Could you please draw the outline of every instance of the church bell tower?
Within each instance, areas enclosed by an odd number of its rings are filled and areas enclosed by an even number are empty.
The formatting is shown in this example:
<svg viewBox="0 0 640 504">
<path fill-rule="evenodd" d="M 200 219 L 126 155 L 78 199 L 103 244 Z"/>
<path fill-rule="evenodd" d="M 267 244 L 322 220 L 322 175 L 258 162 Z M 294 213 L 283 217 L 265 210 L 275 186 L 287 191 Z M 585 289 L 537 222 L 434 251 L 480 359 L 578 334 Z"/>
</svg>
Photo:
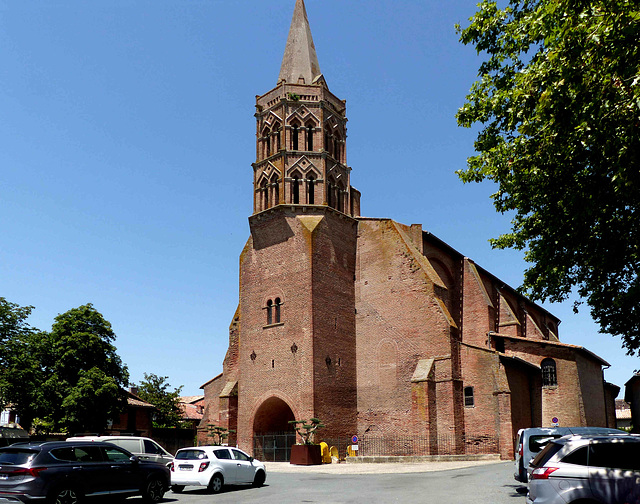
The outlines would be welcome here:
<svg viewBox="0 0 640 504">
<path fill-rule="evenodd" d="M 350 186 L 350 169 L 346 163 L 346 102 L 332 94 L 320 69 L 303 0 L 297 0 L 276 88 L 256 98 L 257 140 L 256 161 L 254 165 L 254 214 L 281 204 L 294 205 L 325 205 L 351 216 L 359 216 L 360 193 Z"/>
<path fill-rule="evenodd" d="M 350 186 L 350 169 L 346 163 L 346 126 L 345 103 L 330 92 L 320 69 L 303 0 L 297 0 L 276 88 L 256 98 L 257 147 L 253 186 L 254 208 L 249 220 L 251 236 L 240 257 L 240 300 L 237 316 L 238 337 L 225 361 L 225 376 L 230 382 L 229 391 L 237 379 L 237 422 L 234 408 L 229 408 L 229 426 L 237 425 L 238 441 L 241 446 L 250 446 L 254 435 L 293 430 L 290 421 L 318 417 L 326 425 L 322 434 L 329 437 L 354 435 L 357 425 L 357 393 L 355 296 L 356 257 L 360 193 Z"/>
</svg>

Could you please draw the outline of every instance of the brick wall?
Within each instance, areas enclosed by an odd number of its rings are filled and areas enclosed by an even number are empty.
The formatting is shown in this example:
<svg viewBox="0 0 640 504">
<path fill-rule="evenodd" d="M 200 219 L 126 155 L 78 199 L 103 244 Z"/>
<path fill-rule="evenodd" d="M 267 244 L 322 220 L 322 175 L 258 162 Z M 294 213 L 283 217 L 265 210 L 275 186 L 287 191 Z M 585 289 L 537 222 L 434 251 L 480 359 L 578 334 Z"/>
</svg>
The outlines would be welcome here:
<svg viewBox="0 0 640 504">
<path fill-rule="evenodd" d="M 439 432 L 455 432 L 456 424 L 455 408 L 460 405 L 461 399 L 453 387 L 451 362 L 453 321 L 444 303 L 435 296 L 435 288 L 446 288 L 433 268 L 420 252 L 410 234 L 390 220 L 380 219 L 360 219 L 358 231 L 358 262 L 356 276 L 356 312 L 358 375 L 358 432 L 385 433 L 427 434 L 427 413 L 417 411 L 412 405 L 412 376 L 420 359 L 437 357 L 435 364 L 435 398 L 437 405 L 437 424 Z M 423 402 L 422 392 L 414 390 L 413 395 Z"/>
<path fill-rule="evenodd" d="M 356 229 L 354 220 L 327 208 L 310 209 L 305 215 L 298 215 L 286 207 L 279 207 L 251 218 L 252 245 L 245 250 L 241 262 L 241 281 L 240 302 L 241 324 L 238 359 L 240 369 L 238 413 L 238 443 L 243 448 L 250 449 L 255 418 L 261 405 L 274 396 L 280 399 L 272 406 L 285 410 L 289 408 L 297 420 L 318 417 L 326 424 L 325 435 L 339 435 L 355 431 L 355 331 L 353 289 Z M 282 300 L 281 321 L 268 324 L 265 307 L 268 300 Z"/>
</svg>

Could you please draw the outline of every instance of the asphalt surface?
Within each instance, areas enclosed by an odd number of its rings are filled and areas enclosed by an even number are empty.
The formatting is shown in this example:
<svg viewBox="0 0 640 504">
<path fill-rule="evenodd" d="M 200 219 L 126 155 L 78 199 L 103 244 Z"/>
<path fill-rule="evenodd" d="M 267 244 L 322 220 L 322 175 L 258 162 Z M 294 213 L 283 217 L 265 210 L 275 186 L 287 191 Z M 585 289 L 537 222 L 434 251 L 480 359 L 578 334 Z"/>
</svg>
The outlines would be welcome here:
<svg viewBox="0 0 640 504">
<path fill-rule="evenodd" d="M 335 464 L 319 466 L 292 466 L 286 463 L 267 463 L 267 483 L 259 489 L 248 486 L 226 487 L 221 494 L 212 495 L 202 488 L 186 488 L 182 494 L 167 492 L 164 503 L 181 504 L 289 504 L 312 503 L 387 504 L 391 503 L 414 504 L 423 503 L 444 504 L 525 504 L 526 489 L 513 479 L 513 462 L 482 461 L 478 462 L 445 462 L 418 464 Z M 133 502 L 140 499 L 128 499 Z"/>
<path fill-rule="evenodd" d="M 440 462 L 408 463 L 338 463 L 309 466 L 293 465 L 286 462 L 264 462 L 267 469 L 267 474 L 276 473 L 312 474 L 388 474 L 419 473 L 440 471 L 473 467 L 484 465 L 496 464 L 497 460 L 488 460 L 484 461 L 462 461 Z"/>
</svg>

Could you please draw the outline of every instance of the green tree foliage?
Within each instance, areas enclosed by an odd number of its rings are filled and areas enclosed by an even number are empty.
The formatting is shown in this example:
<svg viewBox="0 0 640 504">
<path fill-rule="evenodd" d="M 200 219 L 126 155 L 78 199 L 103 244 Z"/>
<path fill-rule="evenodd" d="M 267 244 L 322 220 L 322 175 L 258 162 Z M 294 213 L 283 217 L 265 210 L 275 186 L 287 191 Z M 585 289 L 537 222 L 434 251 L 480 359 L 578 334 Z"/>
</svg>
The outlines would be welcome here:
<svg viewBox="0 0 640 504">
<path fill-rule="evenodd" d="M 43 378 L 39 364 L 40 358 L 46 349 L 46 333 L 42 333 L 29 326 L 26 321 L 33 309 L 31 306 L 21 307 L 0 296 L 0 407 L 4 408 L 8 404 L 19 414 L 23 426 L 28 428 L 36 415 L 38 406 L 42 400 L 39 386 Z"/>
<path fill-rule="evenodd" d="M 85 431 L 102 432 L 110 419 L 116 419 L 126 406 L 127 395 L 125 390 L 129 377 L 127 369 L 117 354 L 113 343 L 115 337 L 110 324 L 90 303 L 71 310 L 56 317 L 50 336 L 51 347 L 47 358 L 42 363 L 47 377 L 41 387 L 50 401 L 48 417 L 56 428 L 72 433 Z"/>
<path fill-rule="evenodd" d="M 14 303 L 7 301 L 4 297 L 0 297 L 0 345 L 3 345 L 13 338 L 18 337 L 31 332 L 32 328 L 25 322 L 33 310 L 33 306 L 21 307 Z M 5 355 L 4 352 L 0 354 L 0 364 L 4 363 L 4 359 Z"/>
<path fill-rule="evenodd" d="M 319 429 L 325 427 L 318 418 L 312 418 L 308 420 L 295 420 L 287 422 L 292 425 L 298 434 L 302 439 L 304 445 L 310 445 L 315 443 L 313 441 L 315 436 L 315 432 Z"/>
<path fill-rule="evenodd" d="M 468 159 L 467 169 L 457 172 L 464 182 L 478 182 L 488 179 L 498 184 L 492 201 L 499 212 L 514 212 L 511 231 L 491 240 L 493 247 L 525 250 L 525 259 L 532 265 L 526 270 L 522 290 L 538 300 L 563 301 L 575 290 L 588 305 L 602 332 L 620 335 L 629 354 L 640 349 L 640 216 L 638 212 L 640 200 L 640 3 L 629 0 L 511 0 L 500 9 L 495 1 L 483 0 L 467 28 L 458 28 L 463 44 L 471 44 L 486 57 L 479 70 L 479 75 L 456 118 L 461 126 L 481 125 L 474 147 L 478 154 Z"/>
<path fill-rule="evenodd" d="M 0 398 L 4 404 L 10 403 L 20 417 L 24 428 L 36 427 L 43 432 L 64 431 L 71 433 L 88 431 L 103 432 L 109 419 L 116 419 L 126 404 L 126 393 L 124 389 L 128 381 L 128 372 L 118 356 L 112 343 L 115 339 L 110 323 L 90 304 L 73 309 L 57 317 L 50 333 L 38 331 L 25 322 L 34 307 L 21 307 L 0 297 Z"/>
<path fill-rule="evenodd" d="M 168 377 L 161 377 L 152 373 L 148 374 L 144 372 L 144 379 L 138 386 L 138 396 L 143 400 L 154 405 L 157 409 L 154 419 L 153 424 L 156 428 L 176 427 L 181 424 L 182 413 L 179 404 L 179 399 L 182 386 L 175 388 L 172 392 L 169 390 L 171 386 L 168 382 Z"/>
<path fill-rule="evenodd" d="M 212 424 L 208 424 L 208 437 L 212 438 L 214 445 L 221 445 L 228 438 L 231 433 L 235 433 L 237 431 L 230 429 Z"/>
</svg>

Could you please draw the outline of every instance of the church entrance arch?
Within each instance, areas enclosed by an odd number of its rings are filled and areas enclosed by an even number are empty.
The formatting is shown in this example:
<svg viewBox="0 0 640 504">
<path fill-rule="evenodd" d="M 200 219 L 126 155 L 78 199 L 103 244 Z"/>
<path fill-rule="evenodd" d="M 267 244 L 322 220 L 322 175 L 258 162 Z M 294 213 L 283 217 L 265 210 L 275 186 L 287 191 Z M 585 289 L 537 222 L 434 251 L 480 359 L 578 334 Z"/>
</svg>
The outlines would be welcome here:
<svg viewBox="0 0 640 504">
<path fill-rule="evenodd" d="M 253 425 L 254 443 L 254 455 L 257 459 L 267 461 L 289 461 L 290 447 L 295 444 L 296 438 L 295 428 L 289 422 L 295 419 L 293 411 L 285 401 L 277 397 L 270 397 L 263 402 L 255 413 Z"/>
</svg>

